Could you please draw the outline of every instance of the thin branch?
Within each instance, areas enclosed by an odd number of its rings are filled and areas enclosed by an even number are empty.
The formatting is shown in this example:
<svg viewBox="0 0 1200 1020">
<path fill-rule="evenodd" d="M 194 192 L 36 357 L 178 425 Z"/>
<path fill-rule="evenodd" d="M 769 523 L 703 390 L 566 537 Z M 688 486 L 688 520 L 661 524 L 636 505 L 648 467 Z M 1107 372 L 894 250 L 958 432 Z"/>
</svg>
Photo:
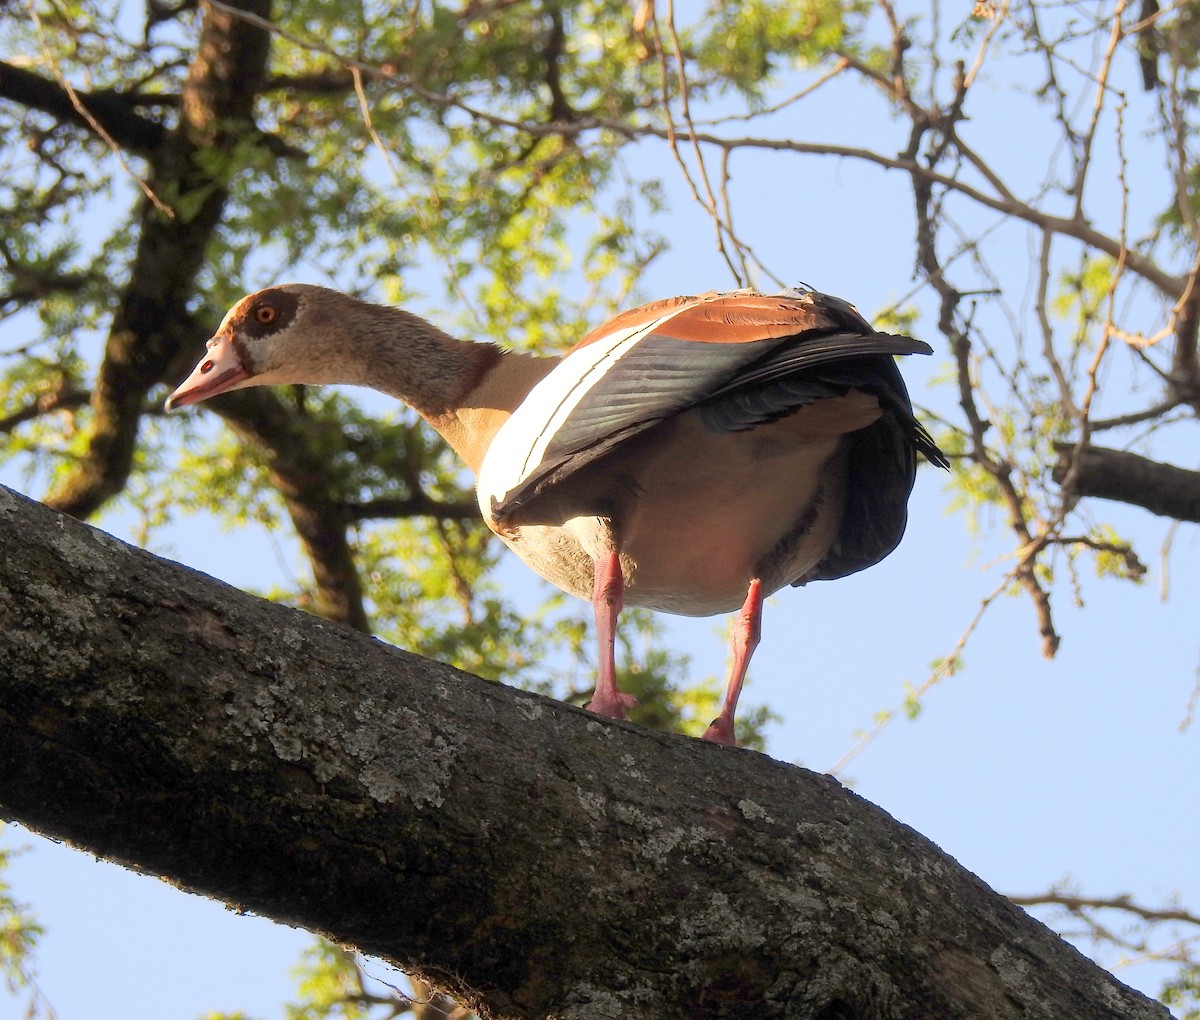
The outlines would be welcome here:
<svg viewBox="0 0 1200 1020">
<path fill-rule="evenodd" d="M 456 543 L 451 537 L 447 522 L 443 517 L 434 519 L 434 527 L 437 533 L 448 564 L 448 571 L 455 597 L 463 610 L 464 625 L 470 626 L 478 622 L 475 618 L 473 589 L 459 566 Z"/>
<path fill-rule="evenodd" d="M 950 342 L 957 369 L 959 403 L 970 427 L 972 460 L 991 476 L 1008 514 L 1010 526 L 1020 541 L 1019 558 L 1010 575 L 1026 590 L 1034 606 L 1045 657 L 1054 658 L 1060 639 L 1055 629 L 1049 596 L 1032 568 L 1037 556 L 1045 546 L 1048 528 L 1033 534 L 1027 515 L 1026 499 L 1013 477 L 1012 464 L 992 458 L 985 441 L 985 433 L 990 423 L 980 414 L 976 401 L 980 386 L 972 373 L 970 333 L 957 322 L 958 306 L 962 296 L 946 279 L 939 263 L 936 248 L 936 212 L 933 188 L 928 180 L 914 175 L 912 181 L 917 220 L 917 263 L 940 297 L 939 328 Z"/>
<path fill-rule="evenodd" d="M 10 434 L 20 425 L 55 411 L 74 410 L 86 405 L 90 399 L 90 392 L 69 387 L 64 379 L 52 389 L 40 395 L 25 406 L 0 419 L 0 434 Z"/>
<path fill-rule="evenodd" d="M 175 219 L 176 212 L 158 197 L 147 181 L 132 169 L 118 143 L 87 106 L 61 70 L 45 35 L 44 27 L 32 0 L 28 1 L 27 8 L 36 28 L 42 55 L 52 75 L 68 97 L 72 107 L 78 115 L 107 145 L 128 177 L 132 180 L 150 203 L 161 213 L 169 219 Z"/>
<path fill-rule="evenodd" d="M 1111 27 L 1107 47 L 1102 57 L 1099 70 L 1095 77 L 1096 87 L 1091 120 L 1082 138 L 1082 153 L 1077 168 L 1075 181 L 1071 191 L 1075 201 L 1075 218 L 1083 219 L 1083 199 L 1085 183 L 1091 162 L 1092 147 L 1109 88 L 1108 79 L 1113 59 L 1122 36 L 1121 18 L 1126 5 L 1126 0 L 1117 0 L 1111 16 Z"/>
<path fill-rule="evenodd" d="M 1123 245 L 1076 216 L 1068 218 L 1049 214 L 1025 202 L 1011 197 L 1007 190 L 992 196 L 965 182 L 922 165 L 910 156 L 895 157 L 859 147 L 752 136 L 728 137 L 701 131 L 692 123 L 686 134 L 694 146 L 706 143 L 725 149 L 748 149 L 851 158 L 901 172 L 960 195 L 1004 215 L 1033 224 L 1039 228 L 1068 236 L 1118 258 Z M 301 38 L 265 18 L 250 15 L 219 0 L 206 0 L 210 5 L 271 31 L 302 47 L 328 55 L 344 67 L 357 69 L 365 76 L 386 80 L 441 108 L 457 110 L 482 123 L 538 136 L 576 136 L 592 132 L 610 132 L 631 140 L 654 137 L 670 142 L 680 133 L 671 120 L 664 127 L 596 116 L 581 116 L 573 122 L 543 123 L 519 120 L 482 110 L 470 103 L 430 89 L 387 66 L 379 66 L 345 57 L 321 42 Z M 1186 277 L 1173 275 L 1160 268 L 1150 257 L 1130 250 L 1125 255 L 1127 267 L 1174 299 L 1186 288 Z M 871 72 L 847 54 L 840 54 L 864 75 Z"/>
<path fill-rule="evenodd" d="M 1083 416 L 1074 399 L 1070 383 L 1054 348 L 1054 332 L 1049 317 L 1049 298 L 1048 291 L 1051 274 L 1050 263 L 1053 235 L 1042 231 L 1038 262 L 1037 278 L 1038 282 L 1035 309 L 1043 341 L 1042 352 L 1058 387 L 1061 407 L 1068 417 L 1078 420 Z"/>
<path fill-rule="evenodd" d="M 1044 893 L 1029 895 L 1012 895 L 1007 898 L 1021 906 L 1041 906 L 1050 905 L 1059 906 L 1073 912 L 1088 910 L 1119 910 L 1152 922 L 1182 922 L 1200 927 L 1200 916 L 1185 909 L 1174 907 L 1149 907 L 1136 903 L 1128 893 L 1106 898 L 1073 896 L 1053 889 Z"/>
<path fill-rule="evenodd" d="M 924 682 L 910 692 L 903 704 L 878 715 L 873 726 L 860 734 L 856 742 L 825 772 L 834 777 L 842 775 L 845 769 L 900 716 L 906 713 L 907 706 L 919 703 L 934 688 L 958 671 L 966 645 L 994 601 L 1008 589 L 1012 581 L 1011 571 L 981 602 L 976 612 L 947 655 L 940 660 Z"/>
<path fill-rule="evenodd" d="M 749 282 L 743 277 L 728 250 L 725 240 L 726 231 L 732 234 L 731 229 L 721 218 L 708 174 L 703 150 L 699 141 L 696 127 L 691 118 L 685 57 L 675 24 L 674 0 L 668 0 L 666 21 L 676 66 L 675 70 L 680 103 L 680 110 L 696 160 L 698 173 L 704 188 L 703 196 L 679 149 L 670 108 L 669 71 L 665 47 L 659 47 L 662 82 L 662 101 L 668 127 L 668 145 L 688 185 L 694 199 L 708 214 L 714 224 L 717 248 L 740 287 Z"/>
<path fill-rule="evenodd" d="M 454 502 L 443 502 L 432 498 L 420 491 L 409 497 L 383 497 L 366 501 L 348 502 L 341 504 L 350 520 L 357 522 L 372 520 L 408 518 L 420 516 L 428 516 L 440 520 L 477 521 L 479 517 L 479 507 L 473 499 Z"/>
<path fill-rule="evenodd" d="M 455 265 L 456 260 L 452 258 L 438 232 L 434 229 L 425 213 L 423 203 L 415 200 L 402 175 L 391 150 L 386 146 L 374 125 L 372 114 L 363 83 L 363 72 L 359 66 L 353 65 L 350 69 L 353 86 L 365 128 L 377 150 L 384 159 L 396 187 L 408 197 L 408 208 L 413 211 L 425 241 L 442 258 L 452 286 L 462 305 L 478 325 L 483 326 L 484 320 L 467 294 Z"/>
<path fill-rule="evenodd" d="M 738 122 L 749 122 L 776 114 L 806 98 L 840 75 L 851 66 L 851 61 L 845 56 L 839 55 L 832 68 L 807 85 L 778 102 L 742 113 L 726 115 L 711 119 L 695 119 L 694 124 L 712 127 Z"/>
<path fill-rule="evenodd" d="M 1140 411 L 1108 418 L 1091 420 L 1091 429 L 1093 433 L 1101 431 L 1129 426 L 1158 419 L 1181 405 L 1182 401 L 1174 399 L 1165 399 Z"/>
<path fill-rule="evenodd" d="M 1197 706 L 1200 705 L 1200 664 L 1195 671 L 1195 683 L 1188 699 L 1184 716 L 1179 725 L 1180 732 L 1186 732 L 1190 727 L 1196 715 Z"/>
<path fill-rule="evenodd" d="M 59 120 L 77 123 L 95 130 L 93 123 L 99 123 L 111 139 L 128 149 L 143 156 L 157 151 L 166 135 L 166 129 L 159 123 L 138 114 L 132 107 L 144 101 L 141 95 L 110 91 L 82 92 L 65 86 L 58 77 L 53 80 L 8 62 L 0 61 L 0 96 L 29 108 L 49 114 Z M 162 102 L 162 97 L 154 97 L 155 101 Z M 80 113 L 81 105 L 86 116 Z"/>
<path fill-rule="evenodd" d="M 1091 432 L 1091 407 L 1098 389 L 1098 375 L 1100 367 L 1110 347 L 1113 337 L 1115 295 L 1124 269 L 1127 247 L 1123 244 L 1107 290 L 1105 323 L 1095 354 L 1086 374 L 1086 384 L 1079 406 L 1079 430 L 1077 438 L 1067 457 L 1056 466 L 1056 479 L 1061 468 L 1061 487 L 1064 494 L 1062 514 L 1074 503 L 1078 477 L 1082 470 L 1083 460 L 1089 448 Z M 1121 187 L 1121 238 L 1125 237 L 1128 212 L 1128 183 L 1126 175 L 1126 162 L 1123 144 L 1123 113 L 1124 105 L 1123 100 L 1117 111 L 1118 176 Z M 1114 39 L 1105 60 L 1111 60 L 1111 52 L 1117 43 Z M 1114 31 L 1119 40 L 1119 18 Z M 1119 0 L 1118 7 L 1122 6 L 1124 0 Z"/>
<path fill-rule="evenodd" d="M 1102 541 L 1086 535 L 1075 535 L 1073 536 L 1056 536 L 1047 540 L 1047 545 L 1052 545 L 1065 547 L 1082 546 L 1096 552 L 1107 553 L 1119 558 L 1124 562 L 1126 571 L 1133 580 L 1142 580 L 1148 572 L 1148 568 L 1142 562 L 1131 545 L 1127 543 Z"/>
<path fill-rule="evenodd" d="M 1005 23 L 1009 8 L 1009 0 L 1003 0 L 999 8 L 995 10 L 990 19 L 991 23 L 977 49 L 976 55 L 971 67 L 965 74 L 964 85 L 969 89 L 981 69 L 987 54 L 1000 28 Z"/>
</svg>

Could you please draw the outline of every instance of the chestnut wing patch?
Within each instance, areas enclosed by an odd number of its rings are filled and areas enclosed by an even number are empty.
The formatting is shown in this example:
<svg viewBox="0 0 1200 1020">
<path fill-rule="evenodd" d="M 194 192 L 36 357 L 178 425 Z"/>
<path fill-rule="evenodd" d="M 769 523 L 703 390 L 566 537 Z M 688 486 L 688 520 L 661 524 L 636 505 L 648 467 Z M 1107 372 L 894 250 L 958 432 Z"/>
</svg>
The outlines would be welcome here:
<svg viewBox="0 0 1200 1020">
<path fill-rule="evenodd" d="M 534 497 L 658 422 L 692 408 L 701 408 L 704 424 L 718 432 L 743 430 L 778 419 L 822 398 L 844 395 L 854 384 L 819 371 L 821 366 L 876 361 L 900 378 L 889 354 L 928 353 L 930 348 L 920 341 L 875 332 L 843 301 L 832 317 L 804 300 L 740 294 L 664 301 L 626 313 L 587 336 L 530 394 L 497 435 L 480 478 L 480 494 L 498 522 Z M 901 399 L 908 405 L 901 381 Z"/>
</svg>

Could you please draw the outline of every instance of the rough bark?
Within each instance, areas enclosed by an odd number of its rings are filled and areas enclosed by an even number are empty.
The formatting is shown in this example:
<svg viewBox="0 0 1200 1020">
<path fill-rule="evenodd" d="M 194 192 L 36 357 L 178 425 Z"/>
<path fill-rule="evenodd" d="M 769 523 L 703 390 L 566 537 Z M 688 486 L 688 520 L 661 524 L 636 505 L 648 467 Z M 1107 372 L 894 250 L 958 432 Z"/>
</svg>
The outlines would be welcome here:
<svg viewBox="0 0 1200 1020">
<path fill-rule="evenodd" d="M 390 960 L 470 1003 L 483 1017 L 692 1018 L 735 1016 L 820 1018 L 1164 1018 L 1166 1010 L 1117 982 L 915 833 L 829 779 L 756 754 L 608 721 L 423 660 L 352 631 L 246 595 L 0 489 L 0 812 L 73 844 L 254 912 L 306 927 Z"/>
<path fill-rule="evenodd" d="M 1079 469 L 1073 484 L 1073 496 L 1108 499 L 1142 507 L 1153 513 L 1183 521 L 1200 522 L 1200 473 L 1155 461 L 1130 452 L 1100 447 L 1089 446 L 1079 459 Z M 1075 454 L 1075 447 L 1070 444 L 1059 444 L 1058 451 L 1060 458 L 1053 471 L 1054 481 L 1061 483 L 1066 479 Z"/>
</svg>

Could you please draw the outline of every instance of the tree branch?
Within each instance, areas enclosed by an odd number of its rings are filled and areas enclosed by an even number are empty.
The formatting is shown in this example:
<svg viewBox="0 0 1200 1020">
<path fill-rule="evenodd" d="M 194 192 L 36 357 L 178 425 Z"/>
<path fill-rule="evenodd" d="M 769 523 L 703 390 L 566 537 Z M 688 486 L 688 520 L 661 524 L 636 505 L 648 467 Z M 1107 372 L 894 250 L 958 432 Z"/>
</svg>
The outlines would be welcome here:
<svg viewBox="0 0 1200 1020">
<path fill-rule="evenodd" d="M 103 360 L 92 394 L 89 445 L 72 474 L 47 498 L 57 509 L 78 517 L 87 517 L 123 488 L 132 468 L 139 427 L 149 389 L 165 377 L 194 328 L 188 306 L 209 238 L 220 221 L 227 194 L 226 182 L 212 175 L 213 154 L 234 145 L 245 132 L 253 130 L 252 106 L 267 59 L 269 37 L 256 27 L 208 7 L 199 42 L 182 95 L 180 123 L 155 154 L 149 186 L 154 194 L 199 197 L 189 215 L 167 218 L 143 203 L 137 252 L 110 329 Z M 268 0 L 245 0 L 248 6 L 266 10 Z"/>
<path fill-rule="evenodd" d="M 992 456 L 987 447 L 986 433 L 992 424 L 980 412 L 977 402 L 977 388 L 972 372 L 972 350 L 969 327 L 960 326 L 958 306 L 964 296 L 947 279 L 937 253 L 936 235 L 940 207 L 928 178 L 914 174 L 912 179 L 917 225 L 917 263 L 939 298 L 939 329 L 950 343 L 955 362 L 960 406 L 969 425 L 969 458 L 992 477 L 1009 518 L 1009 524 L 1020 542 L 1020 555 L 1010 574 L 1028 592 L 1036 614 L 1044 657 L 1051 659 L 1056 655 L 1060 642 L 1054 623 L 1050 597 L 1034 570 L 1037 552 L 1045 545 L 1046 535 L 1035 536 L 1030 528 L 1026 508 L 1027 503 L 1009 460 Z M 915 131 L 910 147 L 916 152 L 920 135 Z"/>
<path fill-rule="evenodd" d="M 1198 252 L 1187 278 L 1186 287 L 1172 311 L 1172 321 L 1175 333 L 1175 344 L 1172 357 L 1171 380 L 1171 389 L 1200 413 L 1200 252 Z"/>
<path fill-rule="evenodd" d="M 0 490 L 0 811 L 50 835 L 239 907 L 315 930 L 396 963 L 491 1018 L 651 1016 L 663 1020 L 745 1016 L 964 1020 L 968 1017 L 1166 1020 L 1166 1009 L 1120 984 L 922 838 L 828 778 L 755 754 L 617 723 L 472 677 L 283 607 L 257 600 Z"/>
<path fill-rule="evenodd" d="M 250 390 L 226 394 L 213 400 L 211 405 L 240 437 L 254 445 L 265 459 L 272 486 L 282 498 L 313 569 L 315 588 L 314 612 L 326 618 L 370 634 L 370 626 L 363 599 L 362 583 L 347 530 L 353 519 L 339 499 L 329 456 L 315 451 L 313 437 L 269 390 Z"/>
<path fill-rule="evenodd" d="M 1009 897 L 1013 902 L 1023 906 L 1059 906 L 1073 913 L 1079 913 L 1089 910 L 1121 910 L 1151 923 L 1168 922 L 1181 922 L 1200 926 L 1200 916 L 1178 907 L 1148 907 L 1136 904 L 1128 894 L 1100 898 L 1076 896 L 1053 890 L 1040 894 Z"/>
<path fill-rule="evenodd" d="M 124 148 L 143 156 L 151 155 L 161 146 L 167 134 L 163 125 L 136 112 L 138 97 L 112 91 L 90 92 L 77 91 L 76 95 L 86 110 L 114 141 Z M 76 107 L 67 91 L 54 80 L 0 60 L 0 97 L 29 108 L 47 113 L 59 120 L 92 130 L 92 126 Z"/>
<path fill-rule="evenodd" d="M 407 497 L 397 498 L 382 497 L 363 502 L 345 504 L 345 509 L 353 520 L 358 521 L 426 516 L 447 520 L 480 521 L 479 505 L 473 500 L 446 502 L 434 499 L 424 492 L 418 491 Z"/>
<path fill-rule="evenodd" d="M 942 174 L 906 155 L 895 157 L 863 148 L 776 138 L 723 136 L 697 130 L 686 123 L 683 129 L 580 113 L 568 121 L 558 120 L 540 123 L 495 114 L 449 94 L 438 92 L 399 72 L 394 65 L 365 62 L 347 57 L 320 41 L 303 38 L 260 15 L 240 10 L 219 0 L 210 0 L 208 7 L 223 11 L 308 49 L 324 53 L 347 69 L 409 91 L 437 108 L 458 110 L 479 122 L 535 136 L 577 137 L 588 133 L 610 132 L 630 140 L 652 137 L 671 142 L 677 134 L 685 134 L 693 145 L 710 144 L 724 151 L 743 149 L 845 157 L 871 163 L 884 169 L 901 170 L 912 177 L 963 196 L 983 206 L 1051 232 L 1069 236 L 1116 258 L 1123 258 L 1128 269 L 1147 280 L 1169 297 L 1178 298 L 1186 288 L 1187 277 L 1168 273 L 1149 256 L 1125 247 L 1122 241 L 1093 228 L 1082 216 L 1055 216 L 1015 197 L 1001 184 L 993 196 L 953 176 Z M 342 79 L 332 72 L 307 81 L 311 87 L 322 85 L 340 90 Z M 996 174 L 984 173 L 991 186 L 1000 184 Z M 971 153 L 972 163 L 980 158 Z"/>
<path fill-rule="evenodd" d="M 60 379 L 57 384 L 23 406 L 0 418 L 0 435 L 11 433 L 22 424 L 53 412 L 64 410 L 74 410 L 87 404 L 90 395 L 87 391 L 75 389 L 64 379 Z"/>
<path fill-rule="evenodd" d="M 1200 523 L 1200 473 L 1155 461 L 1130 452 L 1092 446 L 1077 454 L 1075 443 L 1057 443 L 1056 448 L 1059 458 L 1053 470 L 1053 479 L 1061 485 L 1073 461 L 1079 467 L 1074 483 L 1074 494 L 1080 497 L 1093 497 L 1113 500 L 1141 507 L 1153 513 L 1182 521 Z"/>
</svg>

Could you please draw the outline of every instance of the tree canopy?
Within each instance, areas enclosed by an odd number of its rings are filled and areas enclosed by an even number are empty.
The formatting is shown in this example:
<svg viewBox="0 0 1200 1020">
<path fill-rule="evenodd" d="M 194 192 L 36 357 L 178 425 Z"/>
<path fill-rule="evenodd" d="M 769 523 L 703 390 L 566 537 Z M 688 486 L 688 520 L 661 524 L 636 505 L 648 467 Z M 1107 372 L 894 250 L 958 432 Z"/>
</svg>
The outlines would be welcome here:
<svg viewBox="0 0 1200 1020">
<path fill-rule="evenodd" d="M 192 513 L 294 534 L 301 555 L 293 583 L 261 593 L 480 675 L 582 702 L 590 685 L 584 612 L 551 594 L 538 612 L 519 611 L 498 577 L 505 561 L 478 521 L 468 479 L 448 449 L 404 409 L 343 391 L 249 391 L 214 400 L 211 415 L 164 416 L 161 403 L 237 296 L 297 275 L 423 313 L 457 334 L 528 348 L 563 349 L 603 317 L 643 296 L 644 282 L 664 260 L 696 257 L 672 244 L 672 201 L 703 210 L 723 276 L 696 288 L 792 285 L 795 272 L 818 273 L 795 253 L 850 248 L 869 289 L 810 282 L 864 304 L 879 325 L 923 335 L 943 353 L 940 378 L 916 400 L 955 467 L 947 501 L 997 562 L 961 623 L 962 636 L 875 733 L 961 668 L 978 622 L 1006 595 L 1026 600 L 1047 657 L 1065 640 L 1060 617 L 1087 571 L 1128 583 L 1145 578 L 1149 554 L 1126 535 L 1114 506 L 1137 506 L 1185 526 L 1200 521 L 1194 436 L 1200 400 L 1200 213 L 1196 110 L 1200 15 L 1191 2 L 857 2 L 632 3 L 603 0 L 416 0 L 412 5 L 34 2 L 0 22 L 0 122 L 3 126 L 0 253 L 0 451 L 5 479 L 64 514 L 119 525 L 145 545 Z M 711 715 L 716 681 L 680 687 L 681 655 L 658 641 L 655 621 L 634 614 L 638 648 L 625 683 L 643 699 L 643 724 L 702 727 Z M 871 175 L 863 207 L 886 209 L 889 231 L 831 209 L 817 182 L 841 172 Z M 1195 1009 L 1197 963 L 1185 937 L 1168 995 Z M 1131 905 L 1062 893 L 1058 904 L 1100 932 L 1097 910 Z M 1143 907 L 1141 921 L 1196 924 L 1195 914 Z M 760 743 L 766 709 L 749 714 L 744 739 Z M 906 248 L 880 250 L 900 222 Z"/>
</svg>

